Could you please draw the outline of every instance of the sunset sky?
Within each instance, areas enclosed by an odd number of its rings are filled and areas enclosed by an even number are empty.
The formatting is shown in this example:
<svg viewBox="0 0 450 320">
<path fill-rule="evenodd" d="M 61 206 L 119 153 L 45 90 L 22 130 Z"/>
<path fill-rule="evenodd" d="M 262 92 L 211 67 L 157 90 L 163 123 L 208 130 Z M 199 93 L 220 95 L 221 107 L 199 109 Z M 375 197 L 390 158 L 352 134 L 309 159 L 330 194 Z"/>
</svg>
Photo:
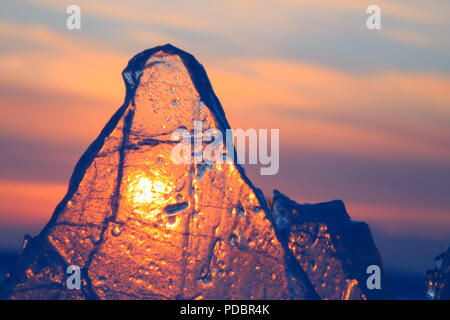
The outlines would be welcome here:
<svg viewBox="0 0 450 320">
<path fill-rule="evenodd" d="M 167 1 L 81 1 L 28 1 L 2 0 L 0 4 L 0 216 L 0 250 L 17 250 L 26 231 L 35 234 L 41 230 L 64 195 L 76 162 L 123 101 L 125 89 L 121 74 L 129 59 L 142 50 L 166 43 L 170 43 L 193 54 L 204 66 L 232 128 L 280 128 L 280 172 L 274 176 L 259 176 L 259 167 L 246 166 L 250 179 L 269 196 L 275 188 L 301 203 L 343 199 L 351 218 L 369 222 L 387 268 L 421 273 L 450 241 L 450 2 L 445 0 L 351 0 Z M 366 28 L 366 8 L 373 3 L 381 7 L 382 29 L 371 31 Z M 66 9 L 71 3 L 81 7 L 81 30 L 68 30 Z"/>
</svg>

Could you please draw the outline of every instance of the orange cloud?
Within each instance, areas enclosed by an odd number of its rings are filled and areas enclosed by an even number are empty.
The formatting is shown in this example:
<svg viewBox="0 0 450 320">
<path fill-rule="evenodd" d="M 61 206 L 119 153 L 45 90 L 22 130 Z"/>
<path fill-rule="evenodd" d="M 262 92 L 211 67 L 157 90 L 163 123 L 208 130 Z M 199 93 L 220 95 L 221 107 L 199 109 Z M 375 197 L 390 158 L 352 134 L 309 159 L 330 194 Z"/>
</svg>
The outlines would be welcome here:
<svg viewBox="0 0 450 320">
<path fill-rule="evenodd" d="M 367 7 L 374 4 L 378 5 L 381 9 L 383 14 L 389 17 L 408 20 L 418 22 L 422 22 L 433 23 L 446 21 L 446 16 L 442 10 L 447 7 L 446 4 L 438 0 L 431 0 L 427 3 L 423 2 L 423 3 L 416 2 L 412 4 L 407 1 L 403 3 L 386 0 L 379 0 L 375 3 L 370 0 L 348 0 L 344 1 L 322 0 L 283 0 L 287 3 L 299 7 L 313 7 L 336 12 L 347 12 L 360 13 L 364 14 Z"/>
<path fill-rule="evenodd" d="M 280 128 L 282 144 L 296 148 L 304 147 L 339 153 L 387 158 L 395 157 L 448 163 L 450 157 L 448 121 L 450 117 L 450 78 L 445 75 L 384 70 L 371 74 L 352 74 L 317 65 L 288 61 L 250 57 L 222 59 L 210 57 L 204 63 L 214 88 L 224 107 L 232 127 Z M 62 36 L 41 27 L 23 26 L 0 22 L 0 35 L 29 43 L 36 43 L 50 50 L 6 52 L 0 53 L 1 85 L 0 131 L 3 136 L 19 137 L 56 144 L 75 142 L 87 146 L 97 135 L 107 120 L 124 100 L 125 88 L 120 74 L 133 52 L 127 55 L 117 53 L 109 47 L 70 36 Z M 0 181 L 0 223 L 4 225 L 24 223 L 45 223 L 65 191 L 66 185 L 10 181 Z M 401 227 L 401 222 L 407 221 L 417 226 L 428 217 L 431 225 L 448 226 L 447 212 L 428 212 L 424 217 L 420 212 L 410 215 L 410 209 L 352 204 L 348 212 L 356 212 L 357 219 L 379 221 L 387 228 L 391 226 Z M 20 93 L 11 96 L 12 89 Z M 145 37 L 145 31 L 136 37 Z"/>
<path fill-rule="evenodd" d="M 350 74 L 315 65 L 274 59 L 233 58 L 229 59 L 209 59 L 206 67 L 216 91 L 229 115 L 231 124 L 236 127 L 280 127 L 283 142 L 292 145 L 324 148 L 359 154 L 371 154 L 375 156 L 397 156 L 425 158 L 441 161 L 448 161 L 450 155 L 448 138 L 450 131 L 444 119 L 450 119 L 450 79 L 443 75 L 420 73 L 410 73 L 386 70 L 367 75 Z M 3 96 L 0 122 L 3 134 L 44 139 L 60 143 L 65 139 L 91 141 L 108 118 L 123 101 L 125 89 L 120 73 L 129 58 L 115 53 L 107 48 L 84 41 L 74 41 L 68 36 L 64 37 L 39 27 L 27 27 L 1 23 L 1 32 L 22 40 L 38 42 L 53 49 L 48 51 L 17 52 L 14 56 L 0 53 L 0 67 L 5 71 L 0 77 L 0 83 L 66 96 L 68 101 L 34 101 L 13 100 Z M 87 101 L 75 103 L 74 96 L 86 97 Z M 18 108 L 16 104 L 29 105 L 27 109 Z"/>
<path fill-rule="evenodd" d="M 400 156 L 432 159 L 438 161 L 448 161 L 450 157 L 448 137 L 450 130 L 443 119 L 450 119 L 450 78 L 441 75 L 421 73 L 404 73 L 387 71 L 366 75 L 348 74 L 318 66 L 284 61 L 252 59 L 233 59 L 221 64 L 231 66 L 228 70 L 214 65 L 209 70 L 213 84 L 226 109 L 232 116 L 232 126 L 281 128 L 281 135 L 290 146 L 305 146 L 357 154 L 368 154 L 380 157 Z"/>
<path fill-rule="evenodd" d="M 0 77 L 0 83 L 49 91 L 56 91 L 60 93 L 76 94 L 110 100 L 114 102 L 122 101 L 125 93 L 123 82 L 119 74 L 125 66 L 129 58 L 123 55 L 119 55 L 106 46 L 101 46 L 94 42 L 72 38 L 71 35 L 64 36 L 57 34 L 39 26 L 24 26 L 0 21 L 0 36 L 12 37 L 18 42 L 39 44 L 42 50 L 26 50 L 18 51 L 13 54 L 0 54 L 0 67 L 3 71 Z"/>
<path fill-rule="evenodd" d="M 0 225 L 21 226 L 26 226 L 45 225 L 50 218 L 57 204 L 63 197 L 67 189 L 67 185 L 46 183 L 25 182 L 0 180 Z"/>
<path fill-rule="evenodd" d="M 346 203 L 347 209 L 353 220 L 365 221 L 371 225 L 376 225 L 382 228 L 384 232 L 393 235 L 412 235 L 438 239 L 450 236 L 450 216 L 448 211 L 444 210 L 425 210 L 422 208 L 416 208 L 401 206 L 389 206 L 383 205 L 361 204 L 356 203 L 352 204 Z"/>
</svg>

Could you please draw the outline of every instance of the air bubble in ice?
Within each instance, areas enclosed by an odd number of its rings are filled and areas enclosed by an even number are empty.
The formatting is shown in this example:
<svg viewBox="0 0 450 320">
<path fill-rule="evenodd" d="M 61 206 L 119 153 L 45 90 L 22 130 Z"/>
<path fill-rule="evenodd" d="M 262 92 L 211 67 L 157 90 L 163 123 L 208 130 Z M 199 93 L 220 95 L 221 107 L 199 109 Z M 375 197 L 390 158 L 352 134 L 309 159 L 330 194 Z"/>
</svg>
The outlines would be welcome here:
<svg viewBox="0 0 450 320">
<path fill-rule="evenodd" d="M 243 217 L 245 212 L 245 211 L 241 203 L 242 202 L 238 202 L 237 206 L 236 207 L 236 212 L 238 216 Z"/>
<path fill-rule="evenodd" d="M 98 278 L 98 283 L 101 284 L 105 282 L 106 280 L 106 278 L 101 276 L 101 277 Z"/>
<path fill-rule="evenodd" d="M 181 202 L 183 203 L 179 203 L 171 204 L 167 205 L 164 209 L 167 214 L 173 214 L 183 210 L 187 208 L 188 206 L 188 202 Z"/>
</svg>

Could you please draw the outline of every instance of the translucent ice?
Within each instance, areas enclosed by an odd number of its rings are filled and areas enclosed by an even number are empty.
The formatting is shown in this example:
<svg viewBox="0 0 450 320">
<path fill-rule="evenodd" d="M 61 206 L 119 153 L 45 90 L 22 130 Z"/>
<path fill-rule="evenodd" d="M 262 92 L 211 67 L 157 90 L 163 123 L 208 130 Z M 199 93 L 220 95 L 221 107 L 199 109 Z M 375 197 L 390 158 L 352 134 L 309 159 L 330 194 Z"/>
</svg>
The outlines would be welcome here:
<svg viewBox="0 0 450 320">
<path fill-rule="evenodd" d="M 171 139 L 171 133 L 180 127 L 192 132 L 194 121 L 202 120 L 203 129 L 216 128 L 224 132 L 229 127 L 220 104 L 213 91 L 203 67 L 190 55 L 169 45 L 144 51 L 131 59 L 123 74 L 127 89 L 126 100 L 78 162 L 70 182 L 68 193 L 57 207 L 49 223 L 38 237 L 31 240 L 20 256 L 19 266 L 8 276 L 5 295 L 11 298 L 90 298 L 113 299 L 133 298 L 160 299 L 299 299 L 315 297 L 315 292 L 293 276 L 288 279 L 284 253 L 268 217 L 269 209 L 262 195 L 245 176 L 241 167 L 232 163 L 206 165 L 193 163 L 175 165 L 170 158 L 174 143 Z M 81 268 L 82 290 L 67 290 L 65 269 L 70 265 L 77 265 Z M 296 291 L 289 288 L 295 282 Z"/>
<path fill-rule="evenodd" d="M 279 192 L 275 190 L 273 204 L 273 220 L 281 242 L 294 257 L 297 267 L 305 272 L 321 299 L 380 299 L 388 297 L 381 258 L 372 238 L 367 223 L 351 221 L 342 202 L 337 200 L 329 202 L 314 204 L 299 204 L 291 200 Z M 372 275 L 367 273 L 367 268 L 372 265 L 379 266 L 381 271 L 380 278 L 381 285 L 380 289 L 369 289 L 367 285 L 367 279 Z"/>
<path fill-rule="evenodd" d="M 297 204 L 276 192 L 273 213 L 262 195 L 249 180 L 240 166 L 232 161 L 208 163 L 197 162 L 197 156 L 205 146 L 202 137 L 192 136 L 194 142 L 203 141 L 193 152 L 188 163 L 176 164 L 171 158 L 172 149 L 180 141 L 172 140 L 172 133 L 180 129 L 193 133 L 195 124 L 200 122 L 204 130 L 215 129 L 224 133 L 229 126 L 219 101 L 213 91 L 205 71 L 193 56 L 170 45 L 145 50 L 131 59 L 123 74 L 127 90 L 125 101 L 77 163 L 66 195 L 57 207 L 50 221 L 38 236 L 26 239 L 16 267 L 9 274 L 0 292 L 1 297 L 16 299 L 321 299 L 358 299 L 384 296 L 384 291 L 368 292 L 363 286 L 366 276 L 364 266 L 382 263 L 366 225 L 351 222 L 341 202 L 309 206 Z M 80 266 L 81 290 L 69 289 L 66 284 L 70 275 L 66 273 L 70 265 Z"/>
<path fill-rule="evenodd" d="M 431 300 L 446 300 L 450 299 L 450 245 L 446 251 L 442 253 L 435 258 L 435 268 L 426 272 L 427 278 L 427 286 L 426 297 Z"/>
</svg>

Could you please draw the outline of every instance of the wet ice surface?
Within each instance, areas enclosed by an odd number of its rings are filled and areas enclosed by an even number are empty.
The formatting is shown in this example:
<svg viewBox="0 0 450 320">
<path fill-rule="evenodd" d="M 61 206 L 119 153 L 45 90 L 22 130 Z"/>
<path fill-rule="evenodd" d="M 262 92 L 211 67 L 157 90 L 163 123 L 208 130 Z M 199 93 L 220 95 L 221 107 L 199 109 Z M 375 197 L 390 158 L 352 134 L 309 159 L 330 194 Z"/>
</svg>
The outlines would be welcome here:
<svg viewBox="0 0 450 320">
<path fill-rule="evenodd" d="M 126 100 L 77 164 L 66 196 L 58 206 L 51 220 L 38 237 L 26 240 L 17 267 L 11 272 L 4 287 L 3 297 L 15 299 L 300 299 L 333 299 L 364 298 L 359 283 L 361 275 L 341 259 L 365 259 L 355 255 L 335 256 L 329 250 L 342 251 L 335 239 L 326 237 L 335 234 L 327 231 L 327 223 L 293 221 L 275 231 L 270 210 L 260 191 L 246 178 L 242 168 L 230 162 L 208 164 L 200 163 L 174 164 L 171 160 L 171 152 L 176 141 L 171 140 L 171 133 L 180 128 L 193 132 L 195 121 L 202 121 L 203 129 L 214 128 L 223 131 L 229 127 L 221 106 L 202 67 L 191 55 L 167 45 L 145 51 L 132 59 L 123 74 L 127 87 Z M 67 290 L 65 269 L 70 265 L 79 265 L 82 272 L 81 290 Z M 275 217 L 280 219 L 280 203 L 275 202 Z M 369 253 L 360 253 L 363 258 L 377 250 L 369 245 Z M 351 240 L 348 229 L 342 236 Z M 319 239 L 317 244 L 306 248 L 315 239 Z"/>
</svg>

